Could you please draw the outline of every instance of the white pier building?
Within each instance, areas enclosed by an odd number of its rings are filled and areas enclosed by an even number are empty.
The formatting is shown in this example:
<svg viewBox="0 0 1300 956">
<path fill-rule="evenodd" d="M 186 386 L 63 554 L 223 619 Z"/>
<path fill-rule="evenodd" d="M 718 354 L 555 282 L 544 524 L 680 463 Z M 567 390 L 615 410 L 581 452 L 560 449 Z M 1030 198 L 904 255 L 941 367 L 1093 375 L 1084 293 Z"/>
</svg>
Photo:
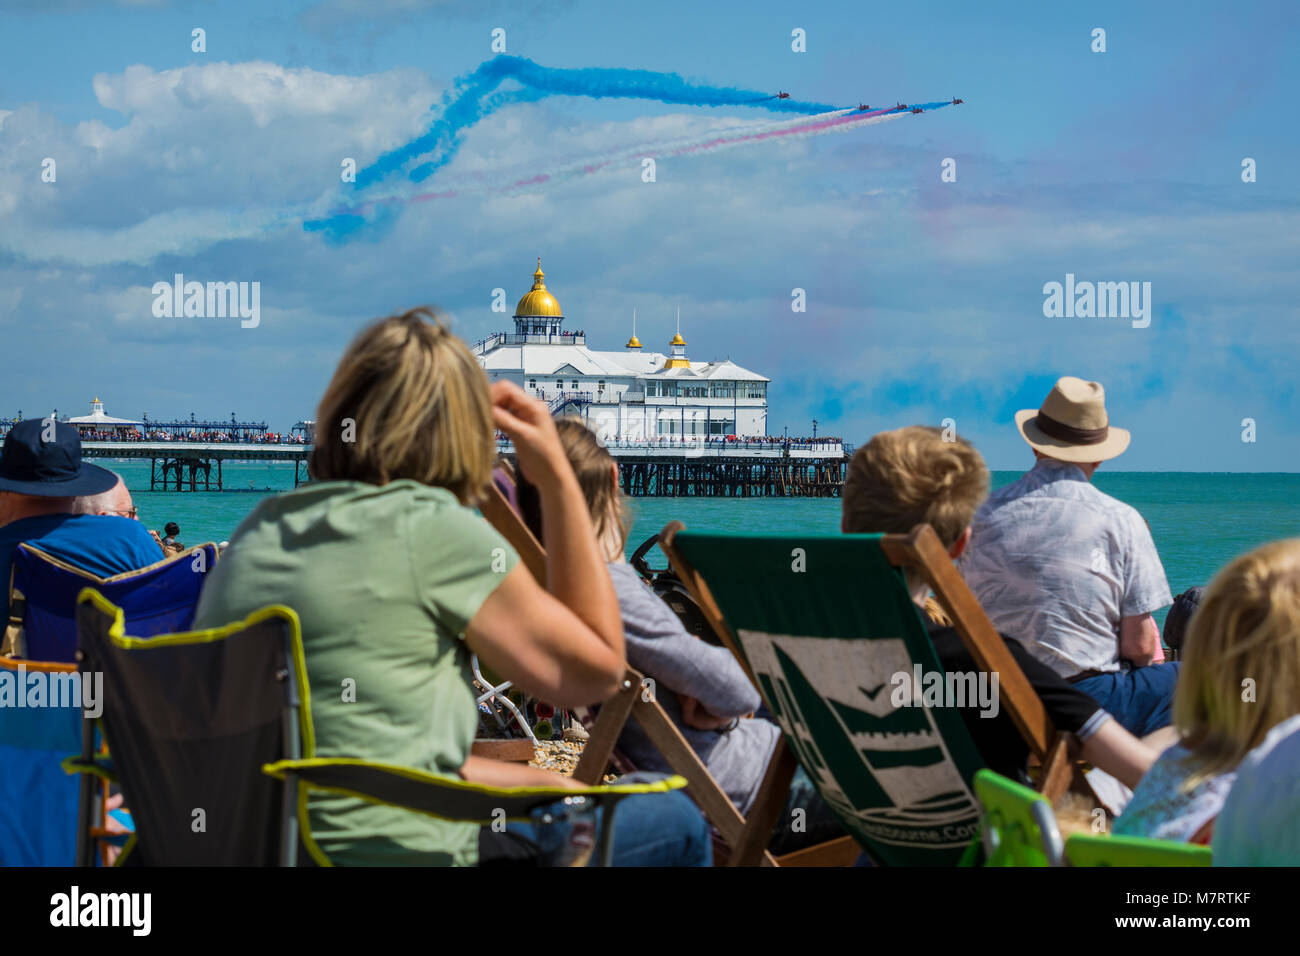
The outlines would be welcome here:
<svg viewBox="0 0 1300 956">
<path fill-rule="evenodd" d="M 707 362 L 689 360 L 679 325 L 666 353 L 645 350 L 636 336 L 634 315 L 632 334 L 623 351 L 597 351 L 587 347 L 584 331 L 565 331 L 563 311 L 554 295 L 546 288 L 540 258 L 531 289 L 519 300 L 514 317 L 514 331 L 493 333 L 472 348 L 490 380 L 508 379 L 547 403 L 554 414 L 579 414 L 607 441 L 614 443 L 652 443 L 659 446 L 713 444 L 767 436 L 767 378 L 727 360 Z"/>
</svg>

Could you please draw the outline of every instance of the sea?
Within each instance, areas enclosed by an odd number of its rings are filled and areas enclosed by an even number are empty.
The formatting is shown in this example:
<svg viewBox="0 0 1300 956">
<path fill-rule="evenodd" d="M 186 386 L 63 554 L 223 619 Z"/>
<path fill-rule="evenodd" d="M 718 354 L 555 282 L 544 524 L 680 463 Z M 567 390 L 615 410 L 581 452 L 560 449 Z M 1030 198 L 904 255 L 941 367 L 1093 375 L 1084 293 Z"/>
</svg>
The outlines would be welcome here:
<svg viewBox="0 0 1300 956">
<path fill-rule="evenodd" d="M 1097 472 L 1093 479 L 1099 489 L 1137 508 L 1149 524 L 1173 594 L 1208 581 L 1232 558 L 1270 540 L 1300 535 L 1300 473 Z M 228 540 L 240 522 L 263 497 L 293 489 L 294 467 L 283 463 L 226 463 L 223 467 L 225 492 L 149 492 L 149 466 L 141 461 L 97 461 L 123 475 L 146 526 L 161 531 L 167 522 L 177 522 L 184 544 Z M 674 518 L 690 528 L 757 533 L 838 532 L 840 499 L 756 498 L 643 498 L 630 500 L 633 522 L 628 542 L 628 553 Z M 994 488 L 1018 479 L 1022 472 L 993 472 Z M 656 567 L 667 563 L 657 551 L 650 562 Z M 1155 616 L 1163 624 L 1163 611 Z"/>
</svg>

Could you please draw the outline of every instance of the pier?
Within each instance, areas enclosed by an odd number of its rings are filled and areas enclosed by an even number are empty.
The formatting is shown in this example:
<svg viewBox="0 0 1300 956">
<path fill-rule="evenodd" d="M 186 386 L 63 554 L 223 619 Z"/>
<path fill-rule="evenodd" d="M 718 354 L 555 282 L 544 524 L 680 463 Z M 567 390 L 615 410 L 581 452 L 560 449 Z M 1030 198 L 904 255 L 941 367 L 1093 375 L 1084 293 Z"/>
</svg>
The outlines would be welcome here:
<svg viewBox="0 0 1300 956">
<path fill-rule="evenodd" d="M 606 446 L 619 465 L 623 492 L 630 497 L 839 497 L 851 451 L 840 443 L 609 441 Z M 308 479 L 306 467 L 313 446 L 299 443 L 96 440 L 83 443 L 84 458 L 151 460 L 150 491 L 224 491 L 222 464 L 228 461 L 277 461 L 294 463 L 295 488 Z M 497 441 L 498 452 L 505 457 L 515 457 L 511 442 Z"/>
<path fill-rule="evenodd" d="M 307 477 L 305 466 L 311 452 L 311 446 L 297 443 L 268 443 L 112 440 L 96 440 L 82 443 L 83 458 L 138 459 L 151 459 L 150 490 L 222 491 L 223 487 L 222 462 L 227 461 L 278 461 L 295 463 L 295 488 Z"/>
</svg>

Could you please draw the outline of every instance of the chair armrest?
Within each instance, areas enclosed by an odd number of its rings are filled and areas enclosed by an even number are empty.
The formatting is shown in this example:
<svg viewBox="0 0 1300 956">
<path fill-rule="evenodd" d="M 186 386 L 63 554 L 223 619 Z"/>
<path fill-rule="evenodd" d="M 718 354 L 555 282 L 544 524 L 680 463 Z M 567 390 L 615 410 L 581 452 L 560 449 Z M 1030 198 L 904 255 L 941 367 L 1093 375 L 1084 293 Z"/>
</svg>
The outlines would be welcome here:
<svg viewBox="0 0 1300 956">
<path fill-rule="evenodd" d="M 606 785 L 576 789 L 556 787 L 494 787 L 397 765 L 355 758 L 306 758 L 295 760 L 284 760 L 262 766 L 263 772 L 278 779 L 296 778 L 312 789 L 351 796 L 371 803 L 394 806 L 446 820 L 487 824 L 501 819 L 502 811 L 507 819 L 526 820 L 533 809 L 569 797 L 586 797 L 598 805 L 613 805 L 624 797 L 641 794 L 665 793 L 687 786 L 687 780 L 676 775 L 652 782 Z"/>
<path fill-rule="evenodd" d="M 63 759 L 60 764 L 65 773 L 72 775 L 81 774 L 91 774 L 111 783 L 115 783 L 119 780 L 114 770 L 111 757 L 106 755 L 98 756 L 90 760 L 85 760 L 79 755 L 73 755 Z"/>
</svg>

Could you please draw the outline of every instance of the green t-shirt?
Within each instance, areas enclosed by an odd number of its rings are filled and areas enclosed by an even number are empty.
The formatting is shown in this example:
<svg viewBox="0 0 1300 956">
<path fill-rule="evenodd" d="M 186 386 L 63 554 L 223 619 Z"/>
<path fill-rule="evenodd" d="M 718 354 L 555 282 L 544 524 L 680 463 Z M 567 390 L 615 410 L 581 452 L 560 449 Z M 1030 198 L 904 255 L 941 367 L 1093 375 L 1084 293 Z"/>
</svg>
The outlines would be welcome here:
<svg viewBox="0 0 1300 956">
<path fill-rule="evenodd" d="M 518 560 L 512 548 L 488 523 L 445 490 L 403 479 L 381 486 L 355 482 L 322 482 L 264 500 L 237 529 L 225 554 L 209 576 L 198 607 L 195 629 L 227 625 L 268 604 L 283 604 L 295 609 L 301 620 L 317 756 L 368 758 L 453 775 L 469 756 L 478 720 L 463 632 L 469 620 Z M 442 821 L 420 814 L 319 792 L 309 802 L 312 835 L 325 854 L 339 864 L 473 865 L 477 860 L 477 825 Z"/>
</svg>

